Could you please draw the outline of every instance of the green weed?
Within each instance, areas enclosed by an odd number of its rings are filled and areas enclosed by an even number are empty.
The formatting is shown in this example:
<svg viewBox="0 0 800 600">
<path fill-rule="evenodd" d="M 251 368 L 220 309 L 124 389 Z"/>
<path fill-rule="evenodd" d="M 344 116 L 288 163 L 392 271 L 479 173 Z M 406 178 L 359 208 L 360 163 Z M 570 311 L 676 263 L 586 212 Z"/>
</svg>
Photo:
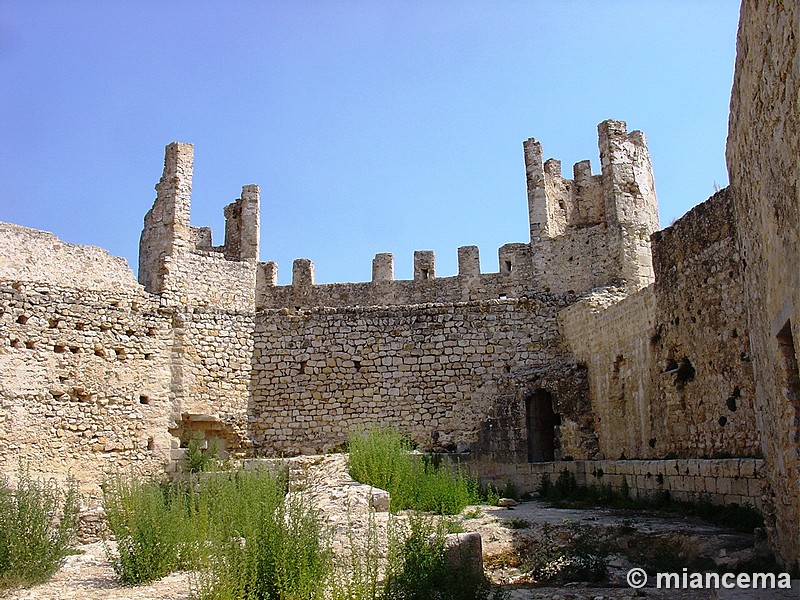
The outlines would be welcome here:
<svg viewBox="0 0 800 600">
<path fill-rule="evenodd" d="M 392 511 L 411 509 L 442 514 L 459 514 L 466 506 L 481 502 L 477 480 L 464 473 L 458 466 L 454 467 L 424 456 L 411 454 L 411 444 L 396 431 L 389 429 L 374 429 L 369 432 L 357 432 L 349 437 L 349 473 L 355 480 L 389 491 Z"/>
<path fill-rule="evenodd" d="M 32 478 L 27 468 L 19 468 L 16 488 L 12 489 L 5 478 L 0 479 L 0 589 L 32 585 L 46 580 L 58 569 L 69 552 L 77 528 L 78 510 L 78 496 L 76 483 L 70 479 L 62 491 L 54 481 L 43 481 Z"/>
</svg>

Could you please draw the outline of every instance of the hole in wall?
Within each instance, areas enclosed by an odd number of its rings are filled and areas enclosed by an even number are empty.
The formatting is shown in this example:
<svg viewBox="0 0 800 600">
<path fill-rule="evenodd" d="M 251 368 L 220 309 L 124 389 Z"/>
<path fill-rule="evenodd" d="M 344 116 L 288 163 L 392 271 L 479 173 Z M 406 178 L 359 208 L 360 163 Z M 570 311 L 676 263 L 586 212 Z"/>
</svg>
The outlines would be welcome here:
<svg viewBox="0 0 800 600">
<path fill-rule="evenodd" d="M 510 260 L 506 260 L 505 262 L 504 260 L 505 266 L 505 271 L 508 272 L 512 272 L 513 266 L 511 261 Z"/>
<path fill-rule="evenodd" d="M 131 337 L 135 335 L 135 331 L 132 329 L 127 329 L 126 331 L 126 335 L 129 337 Z"/>
<path fill-rule="evenodd" d="M 723 427 L 727 424 L 728 420 L 726 416 L 721 416 L 718 420 L 719 425 Z"/>
<path fill-rule="evenodd" d="M 24 315 L 20 315 L 17 319 L 17 323 L 20 324 L 26 324 L 29 318 L 30 317 L 28 317 Z"/>
<path fill-rule="evenodd" d="M 427 269 L 421 269 L 421 279 L 427 280 L 429 277 L 429 270 Z"/>
<path fill-rule="evenodd" d="M 151 360 L 152 356 L 152 354 L 150 353 L 145 353 L 144 355 L 144 359 L 147 360 Z"/>
<path fill-rule="evenodd" d="M 55 353 L 64 353 L 66 349 L 65 346 L 61 345 L 54 345 L 54 349 L 53 347 Z"/>
<path fill-rule="evenodd" d="M 307 361 L 300 361 L 298 369 L 299 369 L 299 373 L 303 374 L 306 373 L 307 363 Z"/>
<path fill-rule="evenodd" d="M 508 298 L 507 294 L 503 293 L 504 294 L 499 294 L 498 298 L 502 300 L 506 300 Z"/>
<path fill-rule="evenodd" d="M 656 438 L 650 438 L 648 442 L 649 447 L 651 448 L 655 448 L 657 442 Z"/>
<path fill-rule="evenodd" d="M 115 348 L 114 351 L 116 357 L 122 360 L 126 358 L 126 357 L 124 349 L 120 348 Z"/>
<path fill-rule="evenodd" d="M 70 346 L 70 351 L 74 354 L 76 354 L 80 352 L 80 348 L 75 346 Z"/>
<path fill-rule="evenodd" d="M 140 395 L 139 398 L 139 402 L 140 404 L 144 404 L 146 405 L 150 403 L 150 397 L 146 395 Z"/>
<path fill-rule="evenodd" d="M 98 347 L 94 349 L 94 354 L 97 356 L 101 357 L 105 357 L 105 352 L 103 348 L 99 347 Z"/>
<path fill-rule="evenodd" d="M 736 386 L 731 394 L 726 401 L 726 405 L 730 411 L 735 412 L 737 409 L 737 399 L 741 397 L 741 392 L 740 387 Z"/>
<path fill-rule="evenodd" d="M 356 370 L 356 371 L 361 372 L 362 368 L 362 364 L 361 361 L 355 360 L 353 360 L 354 366 Z"/>
<path fill-rule="evenodd" d="M 154 439 L 153 437 L 149 437 L 147 441 L 147 450 L 151 451 L 155 449 L 155 444 Z"/>
<path fill-rule="evenodd" d="M 679 366 L 678 362 L 673 358 L 668 358 L 665 362 L 665 366 L 662 372 L 665 373 L 673 372 L 678 370 Z"/>
<path fill-rule="evenodd" d="M 24 345 L 21 340 L 17 339 L 12 339 L 11 342 L 11 346 L 15 348 L 22 348 Z"/>
<path fill-rule="evenodd" d="M 696 371 L 688 357 L 684 356 L 677 370 L 675 382 L 676 387 L 680 389 L 687 383 L 694 379 Z"/>
<path fill-rule="evenodd" d="M 35 342 L 31 340 L 29 340 L 25 342 L 25 347 L 28 349 L 34 349 L 35 347 Z"/>
<path fill-rule="evenodd" d="M 57 328 L 60 322 L 60 320 L 56 318 L 52 318 L 48 319 L 48 324 L 50 328 Z"/>
</svg>

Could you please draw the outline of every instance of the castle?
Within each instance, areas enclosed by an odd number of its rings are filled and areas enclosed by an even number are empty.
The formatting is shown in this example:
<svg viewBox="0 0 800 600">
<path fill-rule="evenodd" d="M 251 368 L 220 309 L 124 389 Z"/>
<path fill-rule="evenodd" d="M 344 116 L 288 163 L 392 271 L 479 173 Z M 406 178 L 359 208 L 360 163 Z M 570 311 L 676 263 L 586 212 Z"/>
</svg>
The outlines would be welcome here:
<svg viewBox="0 0 800 600">
<path fill-rule="evenodd" d="M 598 125 L 601 172 L 593 175 L 588 160 L 576 164 L 569 179 L 533 138 L 523 144 L 531 241 L 500 247 L 497 272 L 481 273 L 477 247 L 458 248 L 458 275 L 438 278 L 432 251 L 414 252 L 414 280 L 394 280 L 392 254 L 376 254 L 369 283 L 316 284 L 311 260 L 294 260 L 291 285 L 277 286 L 277 264 L 259 261 L 259 188 L 249 184 L 225 210 L 224 244 L 214 247 L 210 229 L 190 226 L 193 149 L 190 144 L 169 144 L 153 207 L 144 218 L 137 282 L 125 262 L 97 248 L 66 244 L 48 233 L 0 223 L 0 456 L 8 472 L 23 458 L 43 473 L 75 472 L 91 497 L 102 473 L 118 468 L 149 472 L 176 467 L 189 440 L 199 436 L 232 455 L 287 455 L 340 449 L 352 428 L 377 423 L 395 426 L 426 449 L 467 455 L 480 472 L 532 488 L 542 474 L 569 468 L 581 481 L 625 485 L 638 494 L 666 491 L 676 499 L 707 497 L 718 503 L 754 504 L 765 512 L 771 544 L 787 566 L 800 562 L 800 379 L 794 341 L 800 321 L 798 219 L 800 161 L 800 53 L 787 39 L 800 29 L 800 7 L 745 0 L 742 10 L 728 144 L 730 184 L 667 228 L 659 231 L 654 180 L 644 135 L 615 120 Z"/>
</svg>

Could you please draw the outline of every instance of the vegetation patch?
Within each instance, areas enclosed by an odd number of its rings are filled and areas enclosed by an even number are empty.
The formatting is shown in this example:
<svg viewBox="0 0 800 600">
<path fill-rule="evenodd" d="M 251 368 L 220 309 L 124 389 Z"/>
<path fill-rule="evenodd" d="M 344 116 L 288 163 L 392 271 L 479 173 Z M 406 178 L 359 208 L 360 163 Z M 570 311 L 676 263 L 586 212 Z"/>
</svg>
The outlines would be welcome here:
<svg viewBox="0 0 800 600">
<path fill-rule="evenodd" d="M 7 479 L 0 477 L 0 589 L 32 585 L 44 581 L 57 571 L 66 556 L 70 554 L 70 545 L 76 532 L 78 515 L 78 497 L 76 484 L 70 479 L 65 489 L 61 489 L 55 482 L 34 479 L 27 468 L 20 468 L 17 473 L 17 483 L 15 487 L 10 486 Z"/>
<path fill-rule="evenodd" d="M 355 433 L 349 437 L 349 474 L 358 481 L 388 491 L 390 495 L 392 511 L 410 509 L 441 514 L 458 514 L 468 505 L 482 502 L 477 479 L 464 473 L 460 467 L 442 464 L 440 459 L 412 453 L 413 445 L 399 433 L 390 429 L 377 428 L 367 432 L 363 431 Z"/>
</svg>

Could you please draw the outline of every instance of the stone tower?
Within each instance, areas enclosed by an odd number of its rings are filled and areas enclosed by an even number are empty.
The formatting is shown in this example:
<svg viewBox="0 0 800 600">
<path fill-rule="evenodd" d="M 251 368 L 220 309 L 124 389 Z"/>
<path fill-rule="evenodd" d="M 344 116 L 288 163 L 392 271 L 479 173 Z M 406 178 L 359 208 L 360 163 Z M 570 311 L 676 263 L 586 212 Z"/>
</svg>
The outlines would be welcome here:
<svg viewBox="0 0 800 600">
<path fill-rule="evenodd" d="M 606 120 L 598 125 L 601 174 L 593 175 L 588 159 L 574 164 L 572 180 L 561 176 L 561 162 L 552 158 L 544 162 L 541 144 L 532 138 L 524 142 L 533 269 L 534 278 L 547 289 L 554 291 L 582 291 L 611 283 L 624 283 L 636 290 L 654 281 L 649 238 L 658 228 L 658 209 L 651 163 L 643 132 L 637 131 L 627 133 L 625 121 Z"/>
</svg>

